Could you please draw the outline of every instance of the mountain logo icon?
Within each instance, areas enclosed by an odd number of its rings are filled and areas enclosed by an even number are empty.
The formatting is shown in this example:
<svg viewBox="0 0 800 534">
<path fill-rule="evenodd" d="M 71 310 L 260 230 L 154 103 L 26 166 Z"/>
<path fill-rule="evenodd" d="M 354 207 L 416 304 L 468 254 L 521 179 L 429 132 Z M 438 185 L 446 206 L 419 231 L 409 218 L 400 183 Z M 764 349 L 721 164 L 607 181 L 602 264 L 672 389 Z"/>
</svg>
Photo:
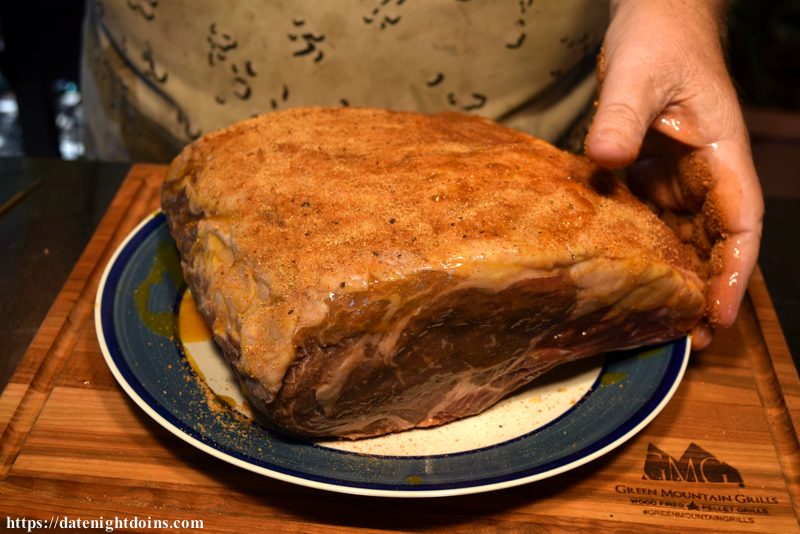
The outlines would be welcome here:
<svg viewBox="0 0 800 534">
<path fill-rule="evenodd" d="M 644 468 L 643 480 L 670 481 L 697 483 L 737 483 L 743 487 L 744 482 L 738 470 L 726 463 L 718 459 L 714 455 L 692 442 L 678 461 L 654 445 L 649 443 Z"/>
</svg>

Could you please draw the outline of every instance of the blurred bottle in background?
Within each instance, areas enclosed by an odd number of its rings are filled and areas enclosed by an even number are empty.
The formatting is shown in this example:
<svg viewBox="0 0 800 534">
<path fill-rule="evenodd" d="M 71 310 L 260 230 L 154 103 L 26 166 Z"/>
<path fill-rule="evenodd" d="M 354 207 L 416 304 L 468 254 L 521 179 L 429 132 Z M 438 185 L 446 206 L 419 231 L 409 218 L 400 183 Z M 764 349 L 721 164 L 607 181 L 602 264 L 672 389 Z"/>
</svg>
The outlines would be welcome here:
<svg viewBox="0 0 800 534">
<path fill-rule="evenodd" d="M 16 97 L 0 72 L 0 157 L 17 156 L 23 155 L 22 142 L 22 134 L 18 119 L 18 106 Z"/>
<path fill-rule="evenodd" d="M 16 97 L 8 82 L 0 71 L 0 157 L 5 156 L 23 156 L 21 130 L 18 119 L 19 113 Z M 2 28 L 0 28 L 0 54 L 5 48 L 5 42 L 3 38 Z"/>
<path fill-rule="evenodd" d="M 83 113 L 82 97 L 75 82 L 64 80 L 57 80 L 54 85 L 55 101 L 55 121 L 58 137 L 58 147 L 62 158 L 68 160 L 79 159 L 85 155 L 85 147 L 83 141 L 84 120 Z"/>
</svg>

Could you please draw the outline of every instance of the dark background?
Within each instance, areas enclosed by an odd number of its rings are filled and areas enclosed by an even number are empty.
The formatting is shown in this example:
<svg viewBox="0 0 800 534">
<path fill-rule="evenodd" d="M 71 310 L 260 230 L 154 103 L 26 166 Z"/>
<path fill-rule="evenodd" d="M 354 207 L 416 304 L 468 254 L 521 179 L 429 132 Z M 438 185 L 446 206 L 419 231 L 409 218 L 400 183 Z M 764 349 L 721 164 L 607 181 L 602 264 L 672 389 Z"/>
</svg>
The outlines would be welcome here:
<svg viewBox="0 0 800 534">
<path fill-rule="evenodd" d="M 730 68 L 745 106 L 800 110 L 800 0 L 733 0 L 729 10 L 728 58 Z"/>
<path fill-rule="evenodd" d="M 55 100 L 54 85 L 57 80 L 78 81 L 81 44 L 81 28 L 84 9 L 84 0 L 0 0 L 0 33 L 5 48 L 0 53 L 0 72 L 6 79 L 17 98 L 24 153 L 31 157 L 59 157 L 54 105 Z"/>
</svg>

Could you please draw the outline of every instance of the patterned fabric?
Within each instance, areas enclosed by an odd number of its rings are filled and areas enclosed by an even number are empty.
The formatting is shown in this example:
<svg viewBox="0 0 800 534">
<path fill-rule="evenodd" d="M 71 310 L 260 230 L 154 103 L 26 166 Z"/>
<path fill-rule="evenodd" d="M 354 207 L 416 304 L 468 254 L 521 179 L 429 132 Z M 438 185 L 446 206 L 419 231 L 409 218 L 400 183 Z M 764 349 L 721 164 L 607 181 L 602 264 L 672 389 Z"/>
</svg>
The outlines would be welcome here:
<svg viewBox="0 0 800 534">
<path fill-rule="evenodd" d="M 594 60 L 608 20 L 608 1 L 601 0 L 96 0 L 90 2 L 85 27 L 83 80 L 90 148 L 103 159 L 168 160 L 187 142 L 239 119 L 274 110 L 311 105 L 376 107 L 427 112 L 453 110 L 479 114 L 552 141 L 565 137 L 595 97 Z"/>
</svg>

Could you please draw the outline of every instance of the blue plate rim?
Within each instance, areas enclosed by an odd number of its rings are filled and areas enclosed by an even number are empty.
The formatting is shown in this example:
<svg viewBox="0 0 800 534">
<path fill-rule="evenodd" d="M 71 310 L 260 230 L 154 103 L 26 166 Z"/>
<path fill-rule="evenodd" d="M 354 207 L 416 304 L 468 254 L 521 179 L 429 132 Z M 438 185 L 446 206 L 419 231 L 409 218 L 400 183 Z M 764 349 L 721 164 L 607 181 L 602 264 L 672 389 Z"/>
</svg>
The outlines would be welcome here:
<svg viewBox="0 0 800 534">
<path fill-rule="evenodd" d="M 99 284 L 95 302 L 95 325 L 98 341 L 105 360 L 114 377 L 128 396 L 149 416 L 168 431 L 189 444 L 219 459 L 255 473 L 298 485 L 342 493 L 387 497 L 440 497 L 494 491 L 544 479 L 572 470 L 606 454 L 626 442 L 654 419 L 671 399 L 680 383 L 688 364 L 691 342 L 691 338 L 687 336 L 674 341 L 670 347 L 669 364 L 661 380 L 648 400 L 626 421 L 592 444 L 549 463 L 500 476 L 465 482 L 429 484 L 421 486 L 341 480 L 285 468 L 272 464 L 261 464 L 221 444 L 204 440 L 202 435 L 175 417 L 151 396 L 144 385 L 135 380 L 116 343 L 112 321 L 116 284 L 122 271 L 128 263 L 124 260 L 130 257 L 145 238 L 167 221 L 164 214 L 160 209 L 151 213 L 130 232 L 115 251 L 105 268 Z M 497 445 L 453 454 L 480 454 L 480 451 Z M 418 457 L 395 457 L 401 459 L 445 457 L 449 454 Z M 352 455 L 356 453 L 325 448 L 326 451 L 334 451 Z M 560 419 L 578 406 L 577 405 L 558 418 Z M 526 437 L 521 436 L 508 441 L 515 441 Z M 116 350 L 114 355 L 109 341 Z M 586 395 L 596 387 L 596 382 Z"/>
</svg>

